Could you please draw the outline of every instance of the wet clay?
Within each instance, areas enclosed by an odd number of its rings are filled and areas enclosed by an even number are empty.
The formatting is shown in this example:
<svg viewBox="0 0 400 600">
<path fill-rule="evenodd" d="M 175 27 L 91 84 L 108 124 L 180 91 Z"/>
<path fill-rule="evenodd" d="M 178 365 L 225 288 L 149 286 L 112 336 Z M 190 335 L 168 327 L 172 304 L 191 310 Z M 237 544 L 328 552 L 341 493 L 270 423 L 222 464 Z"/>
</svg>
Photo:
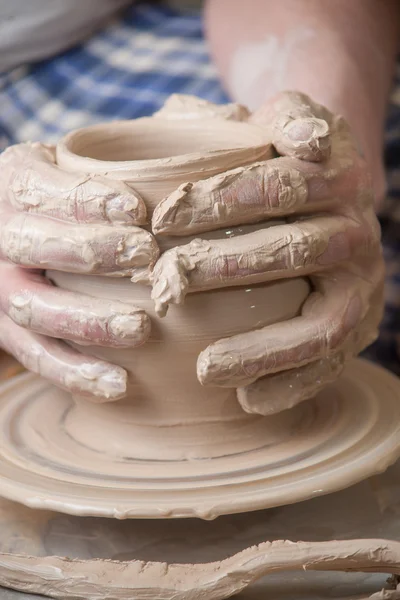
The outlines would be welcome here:
<svg viewBox="0 0 400 600">
<path fill-rule="evenodd" d="M 222 600 L 238 593 L 256 580 L 269 574 L 283 571 L 308 570 L 360 572 L 379 572 L 400 575 L 400 543 L 387 540 L 362 540 L 320 542 L 295 542 L 283 541 L 267 542 L 251 548 L 220 562 L 190 565 L 146 562 L 142 561 L 122 562 L 99 560 L 80 561 L 57 557 L 36 558 L 27 556 L 0 554 L 0 585 L 25 591 L 49 595 L 56 598 L 79 600 L 143 600 L 164 598 L 162 600 L 186 600 L 200 598 L 207 600 Z"/>
<path fill-rule="evenodd" d="M 223 337 L 235 335 L 295 316 L 309 291 L 308 282 L 290 280 L 269 286 L 255 286 L 233 290 L 220 290 L 210 293 L 190 294 L 184 306 L 172 309 L 166 318 L 161 320 L 156 315 L 149 288 L 133 284 L 125 279 L 104 280 L 98 277 L 77 277 L 71 274 L 49 272 L 49 277 L 60 287 L 99 298 L 131 302 L 150 316 L 152 326 L 149 340 L 139 348 L 117 349 L 85 346 L 85 351 L 100 359 L 107 360 L 124 368 L 128 373 L 127 397 L 114 404 L 93 405 L 84 398 L 75 398 L 82 412 L 69 414 L 66 425 L 71 435 L 85 446 L 108 452 L 116 456 L 140 459 L 191 460 L 236 455 L 282 441 L 294 430 L 299 416 L 289 412 L 282 413 L 270 422 L 266 418 L 244 412 L 237 401 L 235 388 L 206 388 L 200 384 L 197 374 L 198 355 L 211 343 Z M 106 439 L 101 433 L 103 425 L 107 427 Z"/>
<path fill-rule="evenodd" d="M 278 419 L 286 424 L 269 426 L 266 419 L 245 413 L 240 406 L 234 388 L 204 388 L 198 379 L 197 360 L 201 352 L 212 342 L 297 316 L 309 292 L 309 285 L 305 278 L 259 286 L 255 285 L 190 295 L 184 307 L 175 310 L 164 320 L 159 319 L 158 303 L 154 306 L 149 287 L 139 284 L 148 283 L 141 270 L 133 282 L 119 279 L 109 280 L 52 272 L 47 274 L 57 286 L 91 296 L 122 300 L 146 312 L 151 318 L 152 328 L 150 338 L 141 348 L 122 350 L 94 347 L 84 349 L 97 357 L 122 366 L 129 373 L 127 397 L 115 406 L 96 407 L 76 398 L 82 414 L 68 414 L 68 427 L 73 437 L 91 448 L 117 456 L 134 459 L 192 460 L 234 455 L 253 450 L 285 438 L 294 425 L 294 415 L 284 414 Z M 172 98 L 156 117 L 94 126 L 67 135 L 57 146 L 57 164 L 69 171 L 87 172 L 100 177 L 112 177 L 129 185 L 144 202 L 150 219 L 160 201 L 187 180 L 195 182 L 272 157 L 267 130 L 236 120 L 244 110 L 232 106 L 218 108 L 208 103 L 178 96 Z M 252 225 L 208 232 L 210 238 L 227 238 L 238 245 L 242 234 L 254 230 Z M 193 239 L 189 228 L 185 236 L 156 236 L 161 251 Z M 101 433 L 103 425 L 109 431 L 106 440 Z"/>
<path fill-rule="evenodd" d="M 261 357 L 264 340 L 261 328 L 296 318 L 311 291 L 305 278 L 285 280 L 286 264 L 302 268 L 302 275 L 311 275 L 314 261 L 324 265 L 332 259 L 331 239 L 318 234 L 328 229 L 333 239 L 343 234 L 345 221 L 318 217 L 301 228 L 252 224 L 260 220 L 290 214 L 307 204 L 309 191 L 306 180 L 297 171 L 269 170 L 265 162 L 274 157 L 268 130 L 249 123 L 247 110 L 231 105 L 222 108 L 176 96 L 154 118 L 91 127 L 65 136 L 55 151 L 42 145 L 27 145 L 32 179 L 51 177 L 62 167 L 58 188 L 68 192 L 65 220 L 90 218 L 94 228 L 88 228 L 82 239 L 70 239 L 75 266 L 72 273 L 48 272 L 48 277 L 58 286 L 90 297 L 124 301 L 137 307 L 137 315 L 149 315 L 152 322 L 144 348 L 123 349 L 85 348 L 89 355 L 118 365 L 127 382 L 127 397 L 115 403 L 90 404 L 78 384 L 75 399 L 30 375 L 0 389 L 0 428 L 5 434 L 0 456 L 1 493 L 34 508 L 49 508 L 79 515 L 162 518 L 195 516 L 210 520 L 221 514 L 255 510 L 301 500 L 340 489 L 384 469 L 400 455 L 398 381 L 377 368 L 356 361 L 331 388 L 306 403 L 285 400 L 285 410 L 269 411 L 258 405 L 259 365 L 235 358 L 225 338 L 250 333 L 254 352 Z M 327 542 L 264 542 L 217 562 L 178 565 L 144 560 L 125 561 L 69 559 L 55 556 L 45 558 L 0 552 L 0 584 L 63 598 L 113 598 L 217 599 L 232 596 L 265 575 L 294 570 L 338 570 L 400 574 L 400 543 L 386 540 L 359 539 Z M 130 226 L 129 237 L 116 244 L 116 269 L 105 263 L 99 268 L 94 234 L 96 218 L 103 210 L 115 227 L 104 242 L 112 248 L 123 227 Z M 313 122 L 316 149 L 330 156 L 329 123 L 318 119 Z M 35 204 L 16 179 L 7 191 L 12 206 L 26 201 L 35 213 Z M 258 186 L 249 197 L 249 208 L 239 216 L 235 190 L 251 189 L 256 180 Z M 57 238 L 51 228 L 40 233 L 48 251 L 55 247 Z M 265 195 L 265 182 L 279 178 L 278 197 Z M 80 206 L 79 190 L 87 184 L 92 191 L 86 209 Z M 24 248 L 23 264 L 34 265 L 30 249 L 36 245 L 33 236 Z M 342 361 L 319 365 L 336 376 Z M 213 388 L 213 368 L 224 364 L 224 371 Z M 353 242 L 363 250 L 360 228 L 354 228 Z M 3 239 L 8 259 L 20 251 Z M 41 264 L 67 270 L 65 263 L 46 262 L 45 252 Z M 118 400 L 111 381 L 105 400 Z M 4 167 L 12 167 L 13 153 L 25 149 L 7 152 Z M 299 383 L 288 374 L 287 382 L 294 394 Z M 23 316 L 25 304 L 14 299 L 15 309 Z M 86 276 L 95 270 L 115 279 Z M 123 319 L 117 324 L 119 338 L 127 325 Z M 51 214 L 51 193 L 42 199 Z M 293 366 L 307 366 L 297 359 Z M 256 207 L 254 197 L 263 199 Z M 269 406 L 278 405 L 272 397 Z"/>
<path fill-rule="evenodd" d="M 363 539 L 374 550 L 376 537 L 400 540 L 400 463 L 383 474 L 340 492 L 293 505 L 270 510 L 226 516 L 212 522 L 205 522 L 197 519 L 181 520 L 165 519 L 161 521 L 141 520 L 119 521 L 112 519 L 74 517 L 47 511 L 38 511 L 4 500 L 0 500 L 0 556 L 6 554 L 28 555 L 37 558 L 55 556 L 81 560 L 109 559 L 113 562 L 101 565 L 110 573 L 117 561 L 144 563 L 163 563 L 167 559 L 169 564 L 200 565 L 219 562 L 242 552 L 247 548 L 255 548 L 265 541 L 288 539 L 294 541 L 324 542 L 328 540 Z M 386 574 L 302 571 L 281 571 L 259 580 L 242 593 L 243 598 L 252 599 L 305 597 L 309 600 L 321 600 L 333 594 L 337 598 L 366 598 L 384 588 L 384 592 L 375 594 L 382 600 L 394 597 L 396 582 L 394 576 L 388 583 Z M 23 600 L 22 595 L 10 592 L 10 600 Z M 331 550 L 332 556 L 336 547 L 334 543 Z M 160 583 L 153 581 L 155 590 Z M 296 556 L 298 551 L 294 544 Z"/>
<path fill-rule="evenodd" d="M 347 359 L 354 357 L 376 337 L 383 304 L 383 266 L 379 225 L 373 210 L 368 177 L 345 122 L 300 93 L 287 92 L 251 116 L 240 106 L 219 107 L 190 97 L 173 97 L 155 117 L 92 127 L 69 134 L 55 149 L 38 144 L 20 144 L 7 150 L 0 159 L 5 198 L 14 209 L 0 244 L 0 253 L 15 263 L 41 268 L 51 265 L 63 272 L 132 277 L 134 284 L 151 284 L 157 316 L 164 316 L 171 304 L 183 305 L 188 293 L 226 288 L 246 287 L 310 276 L 312 292 L 299 307 L 299 315 L 263 326 L 257 323 L 247 331 L 216 340 L 200 353 L 196 368 L 198 381 L 205 386 L 238 388 L 237 399 L 246 412 L 264 415 L 286 409 L 309 398 L 337 377 Z M 98 401 L 119 400 L 126 390 L 126 373 L 122 368 L 86 355 L 84 369 L 79 366 L 79 353 L 47 338 L 49 360 L 36 361 L 32 357 L 38 346 L 34 337 L 22 329 L 75 341 L 125 346 L 130 336 L 136 345 L 148 337 L 145 311 L 114 320 L 104 300 L 93 298 L 93 316 L 86 314 L 90 296 L 86 296 L 81 322 L 73 308 L 63 317 L 74 294 L 57 291 L 62 300 L 54 315 L 54 290 L 43 308 L 18 293 L 4 309 L 18 324 L 9 324 L 4 344 L 30 368 L 73 393 L 91 396 L 92 390 Z M 65 375 L 56 375 L 54 351 L 61 358 L 68 355 L 77 372 L 67 366 Z M 42 314 L 45 308 L 56 324 L 45 329 Z M 352 192 L 353 183 L 360 182 L 357 194 Z M 295 214 L 279 224 L 275 219 Z M 112 383 L 106 386 L 107 369 Z M 54 228 L 50 218 L 61 221 Z M 35 350 L 23 352 L 28 345 Z"/>
<path fill-rule="evenodd" d="M 240 405 L 226 401 L 225 413 L 230 410 L 231 419 L 201 420 L 200 408 L 188 404 L 185 421 L 176 418 L 182 410 L 167 397 L 164 412 L 162 400 L 149 406 L 145 402 L 135 403 L 134 399 L 97 405 L 79 398 L 74 402 L 69 394 L 30 374 L 17 379 L 0 389 L 0 430 L 4 432 L 0 452 L 0 482 L 2 496 L 36 509 L 49 509 L 74 515 L 111 517 L 119 519 L 136 518 L 165 519 L 195 517 L 209 520 L 221 515 L 255 510 L 289 504 L 342 489 L 387 468 L 400 454 L 400 424 L 399 383 L 396 377 L 364 361 L 358 360 L 348 365 L 341 378 L 314 399 L 268 417 L 240 413 Z M 190 459 L 201 452 L 215 454 L 204 459 Z M 133 361 L 125 364 L 132 373 L 136 365 Z M 153 387 L 156 400 L 163 390 Z M 234 452 L 236 437 L 238 447 L 248 449 Z"/>
<path fill-rule="evenodd" d="M 3 167 L 12 171 L 17 153 L 22 153 L 38 187 L 49 181 L 67 195 L 62 217 L 87 221 L 89 213 L 81 204 L 91 206 L 91 227 L 82 229 L 80 243 L 73 238 L 70 249 L 80 256 L 71 272 L 46 272 L 56 286 L 104 302 L 117 300 L 134 309 L 141 327 L 133 347 L 84 346 L 85 354 L 99 361 L 60 376 L 60 384 L 74 392 L 74 398 L 34 378 L 4 394 L 0 418 L 9 432 L 3 451 L 3 464 L 4 494 L 38 508 L 49 507 L 74 514 L 158 518 L 198 516 L 209 520 L 219 515 L 293 502 L 342 488 L 390 464 L 399 452 L 396 386 L 392 378 L 358 363 L 333 387 L 305 403 L 315 382 L 336 380 L 347 354 L 339 352 L 308 364 L 307 327 L 299 333 L 297 317 L 310 297 L 310 282 L 304 277 L 285 278 L 285 261 L 312 263 L 320 257 L 329 263 L 329 237 L 321 237 L 314 222 L 308 234 L 275 220 L 255 225 L 253 219 L 282 216 L 282 209 L 305 203 L 309 191 L 299 171 L 267 171 L 274 155 L 270 128 L 248 123 L 246 110 L 234 106 L 218 107 L 192 98 L 173 97 L 156 117 L 97 125 L 68 134 L 54 150 L 40 145 L 17 146 L 6 153 Z M 102 210 L 113 223 L 109 256 L 117 249 L 117 270 L 97 266 L 98 256 L 91 237 Z M 306 367 L 284 372 L 274 355 L 265 361 L 265 326 L 275 348 L 296 336 L 299 344 L 283 368 Z M 31 202 L 35 195 L 25 191 L 18 171 L 9 188 L 10 203 Z M 331 149 L 328 120 L 325 128 L 317 127 L 312 150 L 328 156 Z M 350 297 L 338 324 L 351 327 L 363 305 Z M 129 332 L 127 316 L 112 324 L 120 339 Z M 29 306 L 16 300 L 19 319 L 29 319 Z M 56 195 L 46 187 L 46 209 L 56 208 Z M 102 377 L 101 394 L 91 403 L 87 397 Z M 240 211 L 236 200 L 238 191 L 252 209 Z M 347 299 L 346 283 L 336 276 L 335 285 Z M 109 362 L 117 366 L 108 381 L 104 370 Z M 340 234 L 342 222 L 334 222 L 329 231 Z M 335 313 L 337 306 L 326 305 L 325 314 Z M 269 192 L 267 182 L 279 179 Z M 109 277 L 89 276 L 94 270 Z M 382 398 L 377 405 L 378 379 Z M 279 376 L 259 378 L 268 371 Z M 219 289 L 207 290 L 207 280 Z M 321 296 L 316 288 L 314 308 Z M 266 261 L 277 267 L 268 272 Z M 272 272 L 277 281 L 266 282 Z M 365 335 L 375 333 L 371 324 Z M 127 191 L 133 192 L 129 207 Z M 254 214 L 255 197 L 260 205 Z M 13 403 L 5 401 L 14 393 Z"/>
<path fill-rule="evenodd" d="M 70 171 L 82 171 L 98 176 L 108 176 L 127 184 L 144 200 L 150 217 L 160 201 L 187 181 L 194 182 L 211 177 L 230 169 L 241 168 L 254 162 L 266 160 L 274 156 L 268 131 L 249 123 L 233 121 L 222 118 L 202 118 L 188 118 L 172 119 L 166 118 L 169 110 L 166 106 L 160 116 L 95 125 L 68 134 L 58 143 L 56 153 L 57 165 Z"/>
</svg>

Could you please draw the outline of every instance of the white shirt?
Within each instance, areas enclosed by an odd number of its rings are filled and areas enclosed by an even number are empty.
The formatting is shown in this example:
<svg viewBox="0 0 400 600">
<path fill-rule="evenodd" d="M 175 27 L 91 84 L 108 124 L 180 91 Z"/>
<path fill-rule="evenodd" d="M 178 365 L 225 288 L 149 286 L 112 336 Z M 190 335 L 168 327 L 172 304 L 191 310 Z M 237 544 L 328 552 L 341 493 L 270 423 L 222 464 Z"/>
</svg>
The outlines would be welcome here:
<svg viewBox="0 0 400 600">
<path fill-rule="evenodd" d="M 51 56 L 73 45 L 89 36 L 100 27 L 114 14 L 122 8 L 131 4 L 132 0 L 0 0 L 0 73 L 24 63 L 35 61 Z"/>
</svg>

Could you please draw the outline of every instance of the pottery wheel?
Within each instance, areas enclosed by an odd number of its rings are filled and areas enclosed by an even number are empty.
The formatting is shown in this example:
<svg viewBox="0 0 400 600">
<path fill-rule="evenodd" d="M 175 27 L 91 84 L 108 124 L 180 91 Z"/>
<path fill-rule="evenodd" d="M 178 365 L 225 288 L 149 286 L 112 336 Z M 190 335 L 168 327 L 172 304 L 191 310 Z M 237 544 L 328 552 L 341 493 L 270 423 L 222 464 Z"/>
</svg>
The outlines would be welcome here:
<svg viewBox="0 0 400 600">
<path fill-rule="evenodd" d="M 397 378 L 381 368 L 362 360 L 356 360 L 349 365 L 340 379 L 317 397 L 295 408 L 298 425 L 288 433 L 288 438 L 275 445 L 267 445 L 254 451 L 221 458 L 185 461 L 147 461 L 118 458 L 84 447 L 70 436 L 68 429 L 68 415 L 75 405 L 70 396 L 30 373 L 0 386 L 0 490 L 3 497 L 20 502 L 32 508 L 45 508 L 71 514 L 124 518 L 143 518 L 196 517 L 210 519 L 223 514 L 243 512 L 293 503 L 347 487 L 387 468 L 400 454 L 400 384 Z M 108 431 L 101 431 L 98 436 L 106 436 Z"/>
<path fill-rule="evenodd" d="M 400 541 L 400 466 L 400 462 L 385 473 L 365 481 L 346 490 L 298 504 L 269 510 L 221 517 L 212 523 L 196 519 L 155 521 L 143 520 L 118 521 L 113 519 L 81 518 L 48 511 L 36 511 L 0 498 L 0 553 L 25 554 L 37 557 L 54 556 L 66 556 L 72 559 L 138 560 L 196 564 L 222 560 L 235 553 L 269 540 L 289 539 L 295 542 L 301 540 L 320 542 L 331 540 L 383 538 Z M 387 586 L 387 573 L 369 573 L 317 572 L 303 570 L 291 572 L 272 573 L 254 583 L 237 597 L 243 600 L 264 600 L 268 599 L 291 600 L 325 600 L 332 598 L 343 600 L 366 599 Z M 43 596 L 28 595 L 0 587 L 0 600 L 44 600 Z M 166 597 L 148 590 L 148 598 Z M 130 598 L 136 597 L 133 588 Z M 381 600 L 392 596 L 381 595 Z M 134 589 L 137 581 L 131 580 Z"/>
</svg>

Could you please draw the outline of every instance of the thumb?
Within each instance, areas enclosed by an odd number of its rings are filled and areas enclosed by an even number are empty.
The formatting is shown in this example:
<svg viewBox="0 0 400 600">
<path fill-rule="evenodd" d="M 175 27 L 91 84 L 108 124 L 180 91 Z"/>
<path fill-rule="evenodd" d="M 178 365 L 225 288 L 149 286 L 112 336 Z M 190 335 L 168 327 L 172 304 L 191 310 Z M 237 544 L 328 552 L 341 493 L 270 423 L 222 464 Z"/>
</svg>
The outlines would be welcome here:
<svg viewBox="0 0 400 600">
<path fill-rule="evenodd" d="M 284 92 L 270 100 L 259 109 L 251 116 L 250 121 L 256 124 L 268 127 L 271 131 L 272 142 L 279 155 L 292 157 L 313 162 L 319 162 L 329 158 L 331 151 L 331 128 L 332 116 L 327 109 L 315 103 L 307 95 L 297 92 Z"/>
</svg>

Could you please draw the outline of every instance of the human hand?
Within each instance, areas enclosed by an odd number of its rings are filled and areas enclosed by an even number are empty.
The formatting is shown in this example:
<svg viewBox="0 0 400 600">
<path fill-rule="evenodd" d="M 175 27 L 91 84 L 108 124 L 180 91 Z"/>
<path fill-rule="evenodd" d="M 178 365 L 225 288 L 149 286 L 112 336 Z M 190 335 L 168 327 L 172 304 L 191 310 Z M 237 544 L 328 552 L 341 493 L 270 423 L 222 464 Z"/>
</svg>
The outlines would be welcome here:
<svg viewBox="0 0 400 600">
<path fill-rule="evenodd" d="M 12 146 L 0 156 L 0 277 L 2 284 L 0 295 L 0 345 L 26 367 L 73 393 L 78 393 L 98 402 L 116 400 L 126 393 L 126 373 L 124 369 L 78 352 L 62 340 L 69 340 L 76 343 L 115 347 L 132 347 L 144 343 L 150 334 L 150 320 L 144 311 L 121 302 L 94 298 L 55 288 L 44 274 L 45 268 L 84 274 L 119 275 L 131 276 L 135 270 L 154 263 L 158 256 L 158 248 L 153 236 L 139 226 L 146 222 L 146 208 L 141 198 L 124 183 L 95 175 L 64 171 L 56 165 L 55 148 L 36 143 Z"/>
<path fill-rule="evenodd" d="M 369 172 L 346 123 L 302 94 L 288 93 L 280 95 L 249 118 L 252 122 L 270 129 L 271 139 L 279 157 L 270 160 L 230 171 L 203 181 L 183 185 L 158 205 L 153 216 L 153 231 L 159 235 L 186 235 L 276 218 L 285 218 L 287 222 L 228 239 L 196 239 L 186 245 L 174 247 L 160 257 L 153 270 L 153 295 L 159 315 L 165 314 L 169 304 L 182 304 L 187 292 L 237 285 L 248 285 L 291 277 L 309 276 L 313 290 L 302 308 L 301 315 L 288 321 L 215 342 L 200 354 L 197 366 L 198 378 L 203 385 L 237 387 L 239 402 L 246 411 L 267 414 L 283 410 L 313 395 L 339 375 L 346 360 L 355 355 L 375 339 L 382 314 L 384 269 L 380 240 L 380 230 L 373 206 L 373 196 Z"/>
</svg>

